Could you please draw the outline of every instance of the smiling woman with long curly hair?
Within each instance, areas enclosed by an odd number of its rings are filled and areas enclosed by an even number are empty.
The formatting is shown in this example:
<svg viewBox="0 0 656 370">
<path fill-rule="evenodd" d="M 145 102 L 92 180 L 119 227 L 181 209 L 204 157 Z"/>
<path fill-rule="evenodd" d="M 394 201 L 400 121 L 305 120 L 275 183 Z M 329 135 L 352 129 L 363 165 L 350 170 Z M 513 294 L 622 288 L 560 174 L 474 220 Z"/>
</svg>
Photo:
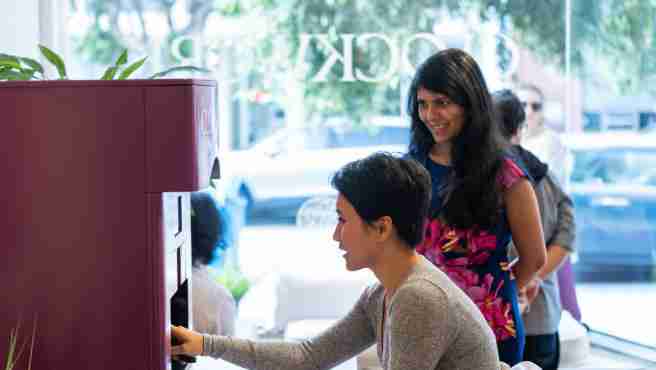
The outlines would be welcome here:
<svg viewBox="0 0 656 370">
<path fill-rule="evenodd" d="M 534 276 L 545 260 L 545 251 L 536 197 L 523 169 L 504 155 L 505 142 L 498 133 L 490 97 L 484 78 L 476 61 L 462 50 L 448 49 L 437 53 L 426 60 L 418 69 L 411 84 L 408 96 L 408 111 L 412 119 L 409 155 L 424 165 L 431 175 L 433 197 L 424 242 L 416 249 L 439 267 L 477 304 L 495 334 L 501 360 L 512 365 L 521 361 L 524 342 L 524 332 L 517 300 L 518 293 Z M 514 241 L 520 258 L 511 269 L 507 249 L 511 237 Z"/>
</svg>

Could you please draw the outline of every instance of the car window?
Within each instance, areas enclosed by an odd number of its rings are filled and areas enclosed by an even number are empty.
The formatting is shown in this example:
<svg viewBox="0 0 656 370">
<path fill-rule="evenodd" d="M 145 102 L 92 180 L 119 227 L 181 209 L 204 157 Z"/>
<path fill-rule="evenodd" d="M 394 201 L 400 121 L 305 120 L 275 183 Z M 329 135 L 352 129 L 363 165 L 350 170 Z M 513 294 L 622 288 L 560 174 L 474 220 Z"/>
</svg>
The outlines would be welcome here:
<svg viewBox="0 0 656 370">
<path fill-rule="evenodd" d="M 329 129 L 321 127 L 315 128 L 306 128 L 291 130 L 287 138 L 286 149 L 291 152 L 307 150 L 316 150 L 323 149 L 329 146 L 329 142 L 331 141 Z"/>
<path fill-rule="evenodd" d="M 656 173 L 656 150 L 612 149 L 614 150 L 574 151 L 574 167 L 571 178 L 572 182 L 585 183 L 628 184 L 644 184 L 649 181 L 653 181 L 651 176 L 645 176 L 645 173 Z"/>
<path fill-rule="evenodd" d="M 409 128 L 401 126 L 385 126 L 381 127 L 357 128 L 346 131 L 334 131 L 335 136 L 333 146 L 338 148 L 359 147 L 382 145 L 402 145 L 407 146 L 409 142 Z"/>
<path fill-rule="evenodd" d="M 314 150 L 323 149 L 331 146 L 331 142 L 334 142 L 333 134 L 327 128 L 319 127 L 311 128 L 285 128 L 256 143 L 255 147 L 260 151 L 271 154 L 275 154 L 290 153 L 307 150 Z"/>
</svg>

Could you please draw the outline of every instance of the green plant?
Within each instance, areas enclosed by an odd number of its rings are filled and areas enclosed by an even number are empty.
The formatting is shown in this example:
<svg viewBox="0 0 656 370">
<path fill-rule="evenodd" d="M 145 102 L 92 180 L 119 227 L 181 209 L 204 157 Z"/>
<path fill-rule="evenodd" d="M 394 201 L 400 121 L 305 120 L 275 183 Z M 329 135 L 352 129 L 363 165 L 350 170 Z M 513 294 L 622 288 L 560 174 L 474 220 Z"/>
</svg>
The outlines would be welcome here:
<svg viewBox="0 0 656 370">
<path fill-rule="evenodd" d="M 10 81 L 23 80 L 47 79 L 45 73 L 43 66 L 36 60 L 29 58 L 0 53 L 0 80 L 6 80 Z M 116 60 L 114 64 L 108 67 L 100 78 L 102 80 L 122 80 L 126 79 L 141 67 L 146 62 L 147 56 L 135 62 L 128 64 L 128 53 L 126 48 Z M 39 45 L 39 49 L 44 58 L 56 68 L 58 75 L 58 79 L 63 80 L 68 79 L 65 64 L 62 58 L 56 53 L 43 45 Z M 206 69 L 193 66 L 176 66 L 166 70 L 156 73 L 149 77 L 151 79 L 160 78 L 172 73 L 181 71 L 209 73 L 210 71 Z"/>
<path fill-rule="evenodd" d="M 10 331 L 9 342 L 9 348 L 8 348 L 4 370 L 13 370 L 23 354 L 25 347 L 28 344 L 26 339 L 18 348 L 19 342 L 20 320 L 16 327 Z M 31 370 L 31 366 L 36 335 L 37 321 L 36 316 L 33 322 L 32 335 L 31 335 L 27 370 Z"/>
<path fill-rule="evenodd" d="M 237 268 L 230 266 L 225 266 L 218 272 L 217 272 L 215 277 L 217 282 L 228 289 L 237 303 L 238 304 L 241 299 L 250 288 L 251 283 Z"/>
</svg>

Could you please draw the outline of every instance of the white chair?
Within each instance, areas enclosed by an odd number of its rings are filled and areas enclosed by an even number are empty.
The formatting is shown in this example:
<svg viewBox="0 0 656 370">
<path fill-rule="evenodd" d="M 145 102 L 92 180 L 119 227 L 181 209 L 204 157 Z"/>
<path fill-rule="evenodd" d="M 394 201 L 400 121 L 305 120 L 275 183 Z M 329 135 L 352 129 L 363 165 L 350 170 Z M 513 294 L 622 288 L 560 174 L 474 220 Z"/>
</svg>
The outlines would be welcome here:
<svg viewBox="0 0 656 370">
<path fill-rule="evenodd" d="M 298 333 L 302 332 L 310 333 L 312 328 L 317 329 L 328 326 L 327 322 L 336 320 L 346 315 L 353 306 L 364 290 L 375 278 L 367 271 L 349 273 L 344 271 L 340 272 L 328 273 L 325 268 L 310 271 L 286 271 L 281 273 L 276 292 L 277 300 L 275 310 L 275 327 L 289 332 L 291 327 Z M 341 261 L 341 266 L 336 267 L 344 270 L 343 261 Z M 331 262 L 324 259 L 322 263 L 327 264 Z M 315 320 L 321 320 L 321 325 Z M 304 326 L 308 328 L 301 329 Z"/>
</svg>

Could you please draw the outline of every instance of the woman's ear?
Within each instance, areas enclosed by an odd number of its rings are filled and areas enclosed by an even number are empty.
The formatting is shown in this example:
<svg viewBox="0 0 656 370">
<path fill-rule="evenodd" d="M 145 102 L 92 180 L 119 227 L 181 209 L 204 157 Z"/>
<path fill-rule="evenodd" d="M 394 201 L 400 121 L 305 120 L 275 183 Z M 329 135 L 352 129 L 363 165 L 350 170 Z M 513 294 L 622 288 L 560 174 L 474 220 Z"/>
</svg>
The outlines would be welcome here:
<svg viewBox="0 0 656 370">
<path fill-rule="evenodd" d="M 374 222 L 374 230 L 376 234 L 378 241 L 384 241 L 390 238 L 394 231 L 394 225 L 391 217 L 387 216 L 383 216 Z"/>
</svg>

